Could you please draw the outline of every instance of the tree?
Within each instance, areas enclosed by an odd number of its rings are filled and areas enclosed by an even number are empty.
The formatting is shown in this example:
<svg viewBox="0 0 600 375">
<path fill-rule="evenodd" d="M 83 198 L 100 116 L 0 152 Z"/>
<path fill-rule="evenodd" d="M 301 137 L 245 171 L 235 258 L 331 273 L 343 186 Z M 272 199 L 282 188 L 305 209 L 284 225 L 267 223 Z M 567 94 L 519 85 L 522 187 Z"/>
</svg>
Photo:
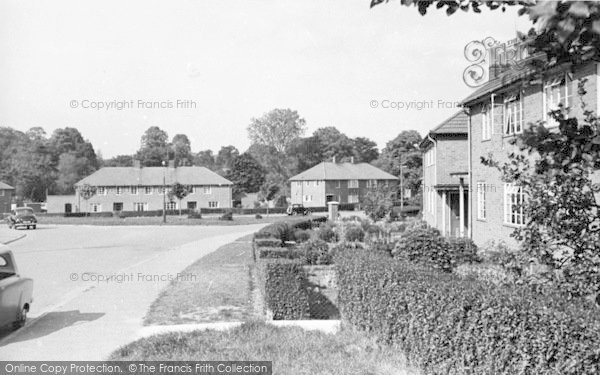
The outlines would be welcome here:
<svg viewBox="0 0 600 375">
<path fill-rule="evenodd" d="M 313 167 L 323 161 L 324 161 L 323 150 L 321 144 L 316 136 L 310 136 L 312 137 L 298 138 L 288 147 L 286 153 L 291 160 L 291 175 L 294 175 Z M 258 153 L 261 155 L 274 155 L 271 153 Z"/>
<path fill-rule="evenodd" d="M 485 6 L 492 10 L 500 9 L 504 12 L 507 6 L 520 6 L 519 15 L 528 15 L 538 29 L 531 28 L 527 35 L 522 35 L 521 39 L 531 48 L 532 53 L 543 52 L 547 57 L 547 62 L 564 62 L 568 61 L 578 64 L 588 59 L 597 59 L 600 55 L 598 48 L 600 44 L 600 5 L 594 1 L 530 1 L 526 0 L 514 1 L 509 0 L 503 1 L 461 1 L 401 0 L 401 4 L 409 6 L 413 5 L 417 6 L 419 13 L 425 15 L 429 7 L 435 3 L 437 9 L 445 8 L 446 14 L 451 15 L 460 10 L 481 13 L 481 8 Z M 371 7 L 390 1 L 388 0 L 371 0 Z"/>
<path fill-rule="evenodd" d="M 73 153 L 64 153 L 60 155 L 58 166 L 57 168 L 58 176 L 56 183 L 56 192 L 60 194 L 73 194 L 75 190 L 75 184 L 84 177 L 92 173 L 93 171 L 86 158 L 82 157 L 78 157 Z"/>
<path fill-rule="evenodd" d="M 216 158 L 216 164 L 220 171 L 220 173 L 224 175 L 228 170 L 232 168 L 232 165 L 235 158 L 239 156 L 239 151 L 235 146 L 230 145 L 228 146 L 223 146 L 219 151 Z"/>
<path fill-rule="evenodd" d="M 351 139 L 334 127 L 329 126 L 317 129 L 313 132 L 313 136 L 317 139 L 322 150 L 322 157 L 326 160 L 331 160 L 335 157 L 339 161 L 351 158 L 354 154 L 354 145 Z"/>
<path fill-rule="evenodd" d="M 79 193 L 80 197 L 87 201 L 89 199 L 95 195 L 97 191 L 97 188 L 88 184 L 85 184 L 80 187 L 79 188 Z"/>
<path fill-rule="evenodd" d="M 167 194 L 171 202 L 175 197 L 179 202 L 179 214 L 181 217 L 181 201 L 188 195 L 190 191 L 190 187 L 185 185 L 183 185 L 177 182 L 175 182 L 171 187 Z"/>
<path fill-rule="evenodd" d="M 422 156 L 418 146 L 422 139 L 419 133 L 413 129 L 408 131 L 403 131 L 395 138 L 387 143 L 380 156 L 373 164 L 394 175 L 400 178 L 401 170 L 404 183 L 404 187 L 409 189 L 418 196 L 422 174 Z M 413 203 L 418 203 L 418 200 Z"/>
<path fill-rule="evenodd" d="M 511 142 L 519 152 L 510 152 L 507 162 L 500 163 L 491 155 L 480 160 L 486 165 L 498 168 L 502 174 L 504 181 L 513 183 L 520 188 L 524 198 L 522 203 L 513 209 L 523 211 L 525 219 L 524 226 L 515 230 L 513 236 L 521 242 L 523 251 L 562 275 L 555 278 L 556 273 L 550 273 L 550 277 L 561 286 L 562 290 L 574 296 L 600 292 L 600 207 L 599 202 L 600 184 L 594 183 L 592 173 L 600 167 L 600 119 L 582 103 L 584 118 L 582 124 L 575 118 L 568 118 L 564 108 L 549 113 L 559 124 L 558 131 L 550 131 L 540 122 L 533 124 Z M 585 81 L 579 83 L 579 96 L 583 98 Z"/>
<path fill-rule="evenodd" d="M 175 165 L 180 166 L 190 165 L 192 163 L 193 157 L 191 150 L 191 144 L 189 139 L 186 135 L 182 134 L 178 134 L 173 137 L 172 144 L 173 151 L 174 155 Z"/>
<path fill-rule="evenodd" d="M 132 155 L 118 155 L 104 161 L 104 166 L 109 167 L 132 167 L 134 164 L 134 156 Z"/>
<path fill-rule="evenodd" d="M 136 159 L 140 161 L 143 166 L 162 166 L 163 161 L 170 160 L 172 155 L 168 142 L 168 134 L 156 126 L 152 126 L 145 131 L 141 138 L 140 148 L 136 154 Z"/>
<path fill-rule="evenodd" d="M 286 148 L 297 138 L 303 135 L 306 129 L 306 123 L 304 119 L 299 116 L 297 112 L 290 109 L 275 109 L 258 118 L 253 118 L 247 129 L 251 142 L 262 145 L 272 146 L 280 153 L 285 152 Z"/>
<path fill-rule="evenodd" d="M 379 157 L 379 153 L 376 142 L 364 137 L 358 137 L 351 140 L 353 141 L 354 157 L 356 162 L 361 162 L 370 163 L 375 160 Z"/>
<path fill-rule="evenodd" d="M 203 150 L 205 151 L 200 151 L 193 157 L 193 161 L 194 165 L 202 166 L 214 171 L 216 168 L 215 157 L 212 151 L 213 150 Z"/>
<path fill-rule="evenodd" d="M 244 153 L 234 158 L 232 163 L 232 167 L 227 173 L 225 177 L 234 183 L 233 190 L 234 199 L 239 199 L 240 195 L 244 193 L 254 193 L 258 192 L 265 181 L 265 172 L 261 165 L 248 153 Z"/>
<path fill-rule="evenodd" d="M 365 195 L 363 201 L 363 205 L 365 214 L 375 221 L 377 221 L 391 216 L 393 212 L 393 200 L 394 192 L 390 189 L 380 185 L 376 187 L 369 189 Z"/>
</svg>

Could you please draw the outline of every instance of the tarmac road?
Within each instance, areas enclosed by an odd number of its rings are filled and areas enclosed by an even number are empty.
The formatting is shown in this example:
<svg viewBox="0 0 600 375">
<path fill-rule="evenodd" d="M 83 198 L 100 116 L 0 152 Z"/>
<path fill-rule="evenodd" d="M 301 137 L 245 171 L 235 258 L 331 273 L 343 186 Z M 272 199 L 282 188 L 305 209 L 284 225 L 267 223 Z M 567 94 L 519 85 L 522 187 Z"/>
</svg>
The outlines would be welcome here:
<svg viewBox="0 0 600 375">
<path fill-rule="evenodd" d="M 142 320 L 149 306 L 172 278 L 194 276 L 177 274 L 190 264 L 221 246 L 259 229 L 262 225 L 238 226 L 66 226 L 41 226 L 36 230 L 7 232 L 6 226 L 0 229 L 0 238 L 16 237 L 23 234 L 27 236 L 8 245 L 15 255 L 20 275 L 34 279 L 34 299 L 27 326 L 15 332 L 0 331 L 0 359 L 5 360 L 103 360 L 115 349 L 133 340 L 142 326 Z"/>
</svg>

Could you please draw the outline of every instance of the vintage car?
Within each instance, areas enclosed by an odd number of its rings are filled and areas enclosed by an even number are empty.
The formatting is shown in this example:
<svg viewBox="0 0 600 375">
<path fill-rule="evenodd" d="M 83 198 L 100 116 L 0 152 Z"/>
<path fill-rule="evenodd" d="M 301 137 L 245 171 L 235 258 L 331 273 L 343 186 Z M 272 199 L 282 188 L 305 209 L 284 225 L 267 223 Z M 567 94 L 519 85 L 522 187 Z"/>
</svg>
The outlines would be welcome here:
<svg viewBox="0 0 600 375">
<path fill-rule="evenodd" d="M 0 327 L 4 327 L 10 324 L 16 329 L 21 327 L 25 324 L 30 307 L 32 302 L 33 280 L 28 278 L 21 277 L 18 272 L 13 253 L 0 245 Z"/>
<path fill-rule="evenodd" d="M 310 211 L 302 205 L 300 204 L 292 204 L 292 205 L 288 207 L 286 213 L 291 216 L 292 215 L 300 215 L 298 214 L 305 215 L 310 214 Z"/>
<path fill-rule="evenodd" d="M 17 227 L 24 227 L 28 229 L 32 228 L 36 230 L 37 223 L 37 219 L 34 214 L 32 208 L 26 207 L 19 207 L 14 210 L 8 218 L 8 224 L 9 228 L 19 229 Z"/>
</svg>

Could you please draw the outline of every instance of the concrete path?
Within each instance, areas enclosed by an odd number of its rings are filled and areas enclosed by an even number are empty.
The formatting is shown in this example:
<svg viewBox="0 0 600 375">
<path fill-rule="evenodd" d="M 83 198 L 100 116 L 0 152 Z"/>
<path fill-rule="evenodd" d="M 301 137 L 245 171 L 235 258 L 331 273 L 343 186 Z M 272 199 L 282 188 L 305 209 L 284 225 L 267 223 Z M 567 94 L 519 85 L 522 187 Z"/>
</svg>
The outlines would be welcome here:
<svg viewBox="0 0 600 375">
<path fill-rule="evenodd" d="M 139 257 L 136 263 L 131 264 L 111 253 L 120 264 L 122 268 L 110 271 L 116 274 L 131 275 L 131 280 L 122 282 L 87 283 L 72 287 L 52 305 L 47 305 L 35 313 L 39 316 L 22 329 L 0 340 L 0 359 L 5 360 L 103 360 L 113 351 L 139 337 L 139 332 L 143 329 L 142 320 L 149 306 L 169 283 L 167 275 L 175 275 L 203 256 L 240 237 L 255 232 L 263 225 L 235 226 L 215 228 L 196 227 L 198 240 L 179 245 L 166 251 L 155 251 Z M 60 256 L 60 261 L 70 263 L 77 262 L 82 263 L 91 256 L 102 257 L 107 255 L 100 252 L 76 258 L 77 253 L 69 257 Z M 22 259 L 28 260 L 27 251 L 17 248 L 16 253 L 22 252 Z M 109 237 L 112 231 L 103 227 Z M 39 258 L 42 253 L 33 254 Z M 20 245 L 28 245 L 20 241 Z M 154 278 L 150 282 L 147 277 Z M 162 276 L 166 280 L 159 280 Z"/>
</svg>

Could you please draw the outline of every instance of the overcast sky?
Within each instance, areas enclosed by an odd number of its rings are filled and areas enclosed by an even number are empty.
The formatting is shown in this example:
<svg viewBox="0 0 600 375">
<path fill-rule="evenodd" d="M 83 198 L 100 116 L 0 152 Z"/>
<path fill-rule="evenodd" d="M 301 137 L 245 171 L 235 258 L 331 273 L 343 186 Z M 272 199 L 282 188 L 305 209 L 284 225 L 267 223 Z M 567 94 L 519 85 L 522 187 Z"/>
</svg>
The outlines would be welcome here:
<svg viewBox="0 0 600 375">
<path fill-rule="evenodd" d="M 13 0 L 0 2 L 0 125 L 23 130 L 40 125 L 50 134 L 55 128 L 69 126 L 78 128 L 105 157 L 133 153 L 138 149 L 140 136 L 147 127 L 157 125 L 172 135 L 183 133 L 190 137 L 193 151 L 218 148 L 231 144 L 243 151 L 249 146 L 246 128 L 250 120 L 274 108 L 294 108 L 306 119 L 309 133 L 320 127 L 333 126 L 352 137 L 365 136 L 374 140 L 382 147 L 402 130 L 415 129 L 423 134 L 454 113 L 453 103 L 461 100 L 472 90 L 462 80 L 463 70 L 469 65 L 462 53 L 466 44 L 490 36 L 501 41 L 514 38 L 517 30 L 526 31 L 530 25 L 526 18 L 516 16 L 516 10 L 461 14 L 450 17 L 432 8 L 427 16 L 421 17 L 415 8 L 402 7 L 396 2 L 369 9 L 369 0 L 291 1 L 34 1 Z M 129 104 L 121 110 L 84 108 L 111 101 Z M 384 100 L 415 103 L 411 109 L 382 108 Z M 172 103 L 173 108 L 139 108 L 140 101 Z M 195 108 L 177 108 L 177 100 L 196 102 Z M 429 103 L 426 108 L 416 109 L 417 103 Z M 378 108 L 372 108 L 372 100 L 378 101 Z"/>
</svg>

